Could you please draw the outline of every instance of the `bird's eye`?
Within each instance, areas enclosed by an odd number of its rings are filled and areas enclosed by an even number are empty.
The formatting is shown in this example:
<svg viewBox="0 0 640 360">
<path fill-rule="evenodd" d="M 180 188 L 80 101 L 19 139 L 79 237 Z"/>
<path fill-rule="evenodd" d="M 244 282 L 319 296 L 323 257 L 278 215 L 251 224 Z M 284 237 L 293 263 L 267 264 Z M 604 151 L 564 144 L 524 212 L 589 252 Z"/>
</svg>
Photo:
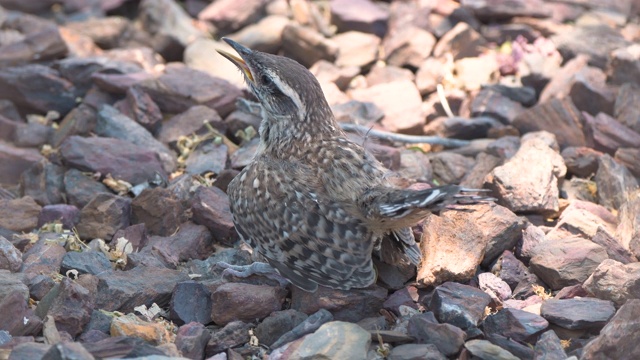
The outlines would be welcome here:
<svg viewBox="0 0 640 360">
<path fill-rule="evenodd" d="M 261 81 L 263 85 L 268 86 L 270 86 L 272 83 L 272 81 L 270 77 L 266 75 L 262 75 L 261 77 Z"/>
</svg>

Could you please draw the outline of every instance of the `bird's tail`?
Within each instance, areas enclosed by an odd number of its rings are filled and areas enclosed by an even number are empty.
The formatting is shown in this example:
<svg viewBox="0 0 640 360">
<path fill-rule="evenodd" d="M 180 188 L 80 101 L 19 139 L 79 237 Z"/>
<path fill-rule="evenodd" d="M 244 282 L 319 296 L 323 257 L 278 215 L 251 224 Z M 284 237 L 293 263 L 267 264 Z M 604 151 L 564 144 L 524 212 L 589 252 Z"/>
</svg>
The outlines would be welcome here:
<svg viewBox="0 0 640 360">
<path fill-rule="evenodd" d="M 481 194 L 490 191 L 483 189 L 472 189 L 466 188 L 456 185 L 447 185 L 421 190 L 412 190 L 408 189 L 398 190 L 392 190 L 377 198 L 374 205 L 380 217 L 394 219 L 400 219 L 414 215 L 424 214 L 428 212 L 437 212 L 446 208 L 451 209 L 464 210 L 461 206 L 482 203 L 492 202 L 496 199 Z"/>
</svg>

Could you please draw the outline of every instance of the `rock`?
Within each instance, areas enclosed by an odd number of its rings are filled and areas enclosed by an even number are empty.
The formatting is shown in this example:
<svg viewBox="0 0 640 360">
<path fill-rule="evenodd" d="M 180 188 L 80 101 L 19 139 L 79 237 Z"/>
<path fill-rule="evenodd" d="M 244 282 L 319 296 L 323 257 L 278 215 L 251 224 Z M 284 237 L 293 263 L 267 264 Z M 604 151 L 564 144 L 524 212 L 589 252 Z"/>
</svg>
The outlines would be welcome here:
<svg viewBox="0 0 640 360">
<path fill-rule="evenodd" d="M 447 359 L 437 348 L 434 344 L 404 344 L 403 345 L 395 346 L 391 351 L 387 358 L 390 360 L 443 360 Z"/>
<path fill-rule="evenodd" d="M 92 343 L 84 343 L 83 345 L 91 354 L 97 358 L 101 358 L 118 357 L 122 358 L 133 357 L 151 357 L 154 355 L 167 356 L 164 352 L 140 338 L 134 337 L 107 337 L 109 338 Z"/>
<path fill-rule="evenodd" d="M 586 132 L 590 141 L 594 143 L 594 149 L 613 155 L 619 148 L 630 147 L 637 147 L 640 143 L 640 134 L 629 128 L 610 116 L 604 113 L 598 113 L 595 117 L 583 112 L 586 128 Z"/>
<path fill-rule="evenodd" d="M 635 83 L 625 81 L 619 89 L 617 98 L 616 99 L 614 107 L 614 114 L 613 114 L 620 123 L 635 131 L 636 133 L 640 133 L 640 111 L 632 105 L 640 100 L 640 87 Z"/>
<path fill-rule="evenodd" d="M 436 37 L 429 32 L 416 26 L 406 26 L 390 34 L 384 41 L 384 53 L 386 56 L 386 62 L 391 65 L 401 67 L 407 67 L 416 69 L 420 67 L 423 62 L 428 58 L 436 42 Z"/>
<path fill-rule="evenodd" d="M 178 271 L 162 268 L 155 268 L 140 266 L 128 271 L 116 271 L 99 275 L 98 291 L 96 295 L 96 308 L 102 309 L 108 311 L 119 311 L 125 313 L 134 311 L 134 307 L 144 304 L 150 306 L 155 302 L 161 307 L 165 306 L 169 303 L 170 297 L 177 282 L 188 280 L 188 276 Z"/>
<path fill-rule="evenodd" d="M 42 208 L 29 196 L 26 196 L 21 198 L 9 200 L 5 199 L 0 199 L 0 227 L 8 229 L 17 232 L 28 232 L 36 228 L 39 214 Z"/>
<path fill-rule="evenodd" d="M 88 251 L 79 252 L 75 251 L 69 251 L 63 258 L 60 270 L 62 274 L 66 274 L 70 270 L 77 270 L 79 274 L 87 274 L 98 275 L 104 272 L 110 272 L 112 269 L 110 261 L 107 258 L 102 252 Z"/>
<path fill-rule="evenodd" d="M 42 359 L 69 359 L 90 360 L 94 359 L 93 355 L 89 352 L 86 349 L 82 344 L 73 342 L 64 342 L 58 344 L 52 345 L 47 352 L 43 355 Z"/>
<path fill-rule="evenodd" d="M 496 303 L 499 303 L 508 299 L 511 297 L 512 293 L 510 286 L 504 281 L 495 275 L 487 272 L 488 273 L 482 273 L 478 275 L 478 280 L 479 288 L 486 293 L 489 294 Z"/>
<path fill-rule="evenodd" d="M 421 63 L 416 73 L 415 78 L 416 85 L 421 95 L 427 95 L 436 91 L 437 85 L 441 83 L 444 77 L 445 72 L 446 60 L 430 57 Z"/>
<path fill-rule="evenodd" d="M 598 169 L 598 159 L 602 154 L 602 153 L 588 147 L 566 147 L 561 153 L 569 173 L 582 177 L 588 177 L 596 173 Z"/>
<path fill-rule="evenodd" d="M 470 212 L 450 211 L 444 211 L 438 216 L 432 215 L 426 218 L 423 226 L 430 230 L 423 233 L 420 240 L 420 247 L 423 255 L 422 261 L 418 267 L 417 280 L 425 285 L 436 285 L 448 281 L 465 281 L 471 279 L 475 274 L 477 266 L 482 262 L 484 254 L 490 239 L 484 235 L 482 229 L 475 224 L 477 217 Z"/>
<path fill-rule="evenodd" d="M 277 53 L 280 48 L 283 29 L 290 21 L 286 16 L 278 15 L 269 15 L 245 27 L 239 31 L 227 37 L 251 49 L 271 53 Z"/>
<path fill-rule="evenodd" d="M 36 164 L 42 162 L 45 158 L 35 149 L 23 149 L 19 148 L 0 140 L 0 184 L 19 184 L 22 174 Z"/>
<path fill-rule="evenodd" d="M 540 310 L 542 316 L 551 323 L 570 330 L 581 329 L 598 329 L 605 325 L 615 314 L 615 308 L 613 302 L 609 301 L 591 298 L 574 298 L 572 299 L 561 299 L 563 300 L 550 299 L 543 302 Z"/>
<path fill-rule="evenodd" d="M 403 306 L 409 307 L 418 310 L 419 308 L 416 303 L 418 300 L 419 296 L 417 288 L 411 286 L 407 286 L 396 291 L 391 294 L 383 304 L 384 309 L 391 311 L 397 315 L 401 317 L 401 312 L 400 308 Z"/>
<path fill-rule="evenodd" d="M 339 321 L 333 321 L 323 325 L 314 333 L 301 340 L 299 345 L 291 354 L 291 358 L 336 358 L 336 356 L 343 357 L 346 359 L 365 359 L 371 340 L 370 334 L 355 324 Z"/>
<path fill-rule="evenodd" d="M 198 19 L 211 22 L 221 34 L 231 33 L 240 29 L 249 24 L 253 23 L 263 16 L 267 2 L 263 0 L 244 0 L 239 2 L 231 0 L 225 0 L 210 4 L 198 13 Z"/>
<path fill-rule="evenodd" d="M 623 205 L 625 200 L 632 191 L 636 190 L 639 186 L 638 182 L 626 168 L 615 161 L 608 155 L 605 154 L 599 158 L 598 162 L 599 166 L 595 178 L 598 189 L 598 196 L 600 204 L 610 209 L 618 209 Z"/>
<path fill-rule="evenodd" d="M 212 332 L 211 337 L 205 348 L 205 358 L 208 358 L 222 351 L 245 344 L 250 340 L 249 334 L 249 330 L 253 328 L 252 324 L 244 323 L 240 321 L 235 321 L 228 324 L 221 329 Z"/>
<path fill-rule="evenodd" d="M 177 114 L 185 111 L 195 105 L 202 105 L 212 108 L 223 118 L 235 109 L 235 101 L 240 95 L 240 89 L 223 79 L 212 77 L 206 73 L 177 64 L 173 64 L 166 67 L 164 73 L 157 78 L 143 81 L 137 85 L 145 92 L 149 94 L 155 103 L 159 106 L 163 113 Z"/>
<path fill-rule="evenodd" d="M 140 338 L 151 344 L 156 345 L 167 343 L 173 340 L 172 335 L 162 324 L 154 321 L 145 321 L 132 314 L 127 314 L 127 315 L 115 317 L 111 323 L 110 334 L 115 337 L 123 336 Z"/>
<path fill-rule="evenodd" d="M 548 328 L 549 324 L 544 318 L 526 311 L 509 308 L 505 308 L 494 314 L 489 316 L 484 320 L 483 327 L 486 334 L 499 334 L 517 341 L 535 343 L 535 337 L 543 331 Z"/>
<path fill-rule="evenodd" d="M 465 348 L 474 356 L 480 359 L 486 359 L 515 360 L 519 358 L 515 356 L 508 351 L 500 347 L 493 344 L 489 341 L 485 340 L 470 340 L 464 344 Z"/>
<path fill-rule="evenodd" d="M 207 287 L 200 283 L 193 281 L 186 281 L 177 284 L 172 294 L 170 305 L 170 319 L 178 324 L 186 324 L 196 322 L 202 324 L 208 324 L 211 320 L 211 311 L 212 305 L 211 298 L 211 294 Z"/>
<path fill-rule="evenodd" d="M 326 60 L 318 60 L 309 70 L 311 71 L 321 84 L 328 83 L 333 83 L 342 91 L 346 90 L 353 79 L 360 74 L 360 68 L 356 66 L 340 67 Z M 350 122 L 352 121 L 341 120 L 341 116 L 336 113 L 336 109 L 342 104 L 338 104 L 332 108 L 337 121 L 342 122 Z M 381 113 L 380 118 L 384 115 Z"/>
<path fill-rule="evenodd" d="M 144 189 L 140 194 L 131 201 L 131 220 L 132 224 L 143 223 L 150 234 L 154 235 L 167 236 L 176 232 L 181 224 L 186 220 L 185 210 L 182 203 L 170 189 L 160 187 Z"/>
<path fill-rule="evenodd" d="M 536 343 L 535 348 L 535 359 L 559 360 L 563 360 L 567 359 L 567 356 L 565 350 L 562 345 L 559 338 L 553 330 L 549 330 L 541 334 L 539 339 Z"/>
<path fill-rule="evenodd" d="M 477 327 L 484 314 L 485 309 L 491 301 L 491 297 L 479 289 L 466 285 L 450 282 L 441 285 L 436 288 L 428 306 L 434 313 L 438 321 L 456 326 L 463 329 L 468 329 Z"/>
<path fill-rule="evenodd" d="M 174 171 L 177 165 L 176 155 L 163 144 L 159 141 L 155 139 L 149 131 L 129 117 L 121 113 L 112 106 L 105 105 L 97 112 L 97 123 L 94 130 L 96 134 L 100 136 L 119 139 L 148 150 L 155 152 L 159 157 L 164 169 L 168 173 Z"/>
<path fill-rule="evenodd" d="M 308 68 L 319 60 L 325 60 L 333 62 L 337 57 L 339 50 L 337 43 L 330 39 L 325 38 L 323 35 L 310 28 L 295 24 L 290 23 L 283 28 L 282 39 L 282 47 L 284 51 L 284 55 L 297 61 Z"/>
<path fill-rule="evenodd" d="M 301 312 L 291 309 L 277 311 L 272 313 L 257 325 L 254 332 L 260 343 L 271 347 L 281 336 L 290 331 L 307 319 L 307 315 Z"/>
<path fill-rule="evenodd" d="M 545 102 L 541 102 L 531 108 L 524 111 L 514 119 L 513 124 L 522 134 L 534 131 L 547 131 L 553 133 L 556 137 L 561 148 L 572 146 L 581 147 L 587 144 L 584 133 L 582 115 L 571 100 L 568 98 L 558 99 L 554 98 Z"/>
<path fill-rule="evenodd" d="M 235 230 L 229 207 L 229 203 L 228 196 L 220 189 L 213 187 L 210 188 L 201 186 L 197 188 L 191 203 L 192 218 L 195 223 L 206 226 L 217 241 L 227 245 L 232 245 L 238 239 L 238 235 Z"/>
<path fill-rule="evenodd" d="M 211 294 L 212 308 L 211 317 L 216 324 L 223 326 L 234 321 L 248 321 L 264 318 L 273 312 L 281 309 L 287 292 L 284 288 L 265 285 L 256 285 L 240 283 L 228 283 L 220 286 Z"/>
<path fill-rule="evenodd" d="M 48 243 L 45 239 L 41 239 L 32 247 L 28 251 L 24 252 L 23 259 L 23 263 L 20 272 L 24 273 L 32 277 L 41 274 L 46 274 L 59 273 L 63 257 L 65 256 L 66 252 L 63 247 L 55 243 Z"/>
<path fill-rule="evenodd" d="M 205 353 L 205 348 L 211 337 L 210 331 L 205 328 L 203 324 L 195 322 L 191 322 L 180 327 L 176 335 L 175 343 L 177 348 L 183 356 L 192 359 L 204 359 Z"/>
<path fill-rule="evenodd" d="M 310 293 L 302 290 L 296 287 L 292 287 L 291 304 L 291 308 L 307 314 L 311 314 L 316 312 L 321 309 L 325 309 L 331 312 L 336 320 L 356 322 L 368 317 L 376 315 L 382 307 L 383 303 L 387 296 L 387 290 L 376 285 L 370 287 L 361 289 L 352 289 L 348 291 L 340 290 L 336 290 L 324 287 L 319 287 L 315 293 Z"/>
<path fill-rule="evenodd" d="M 611 52 L 617 49 L 628 45 L 628 42 L 616 31 L 605 25 L 595 25 L 593 26 L 578 26 L 574 27 L 568 31 L 564 31 L 551 37 L 551 41 L 555 43 L 558 49 L 565 59 L 574 57 L 579 54 L 587 54 L 589 57 L 589 63 L 593 66 L 604 68 Z"/>
<path fill-rule="evenodd" d="M 14 273 L 19 271 L 21 267 L 23 262 L 22 255 L 21 251 L 16 248 L 11 242 L 4 237 L 5 236 L 0 235 L 0 270 L 8 270 Z"/>
<path fill-rule="evenodd" d="M 440 352 L 446 356 L 451 356 L 458 353 L 462 347 L 466 338 L 466 333 L 461 329 L 450 324 L 440 324 L 430 321 L 424 317 L 419 315 L 415 315 L 409 319 L 407 330 L 409 335 L 413 337 L 417 343 L 424 344 L 432 344 L 436 346 Z"/>
<path fill-rule="evenodd" d="M 381 122 L 382 125 L 390 131 L 412 134 L 418 134 L 421 130 L 425 120 L 422 114 L 421 106 L 422 102 L 420 95 L 414 83 L 407 80 L 402 80 L 389 83 L 375 85 L 365 89 L 354 89 L 349 93 L 353 99 L 365 102 L 372 102 L 381 108 L 385 115 Z"/>
<path fill-rule="evenodd" d="M 640 222 L 640 197 L 640 191 L 636 190 L 630 194 L 621 208 L 619 214 L 619 224 L 615 236 L 618 241 L 625 249 L 628 248 L 636 258 L 640 256 L 640 226 L 638 225 Z M 631 263 L 634 259 L 629 259 Z"/>
<path fill-rule="evenodd" d="M 54 319 L 56 328 L 60 331 L 65 331 L 74 337 L 81 333 L 84 327 L 89 321 L 95 305 L 95 294 L 65 276 L 60 283 L 53 287 L 49 293 L 39 302 L 35 312 L 40 318 L 44 319 L 50 316 Z"/>
<path fill-rule="evenodd" d="M 337 44 L 339 49 L 335 63 L 337 66 L 344 67 L 354 66 L 365 67 L 375 62 L 378 56 L 378 51 L 381 41 L 377 36 L 361 32 L 353 31 L 338 34 L 331 39 Z"/>
<path fill-rule="evenodd" d="M 181 224 L 179 228 L 171 235 L 166 237 L 154 236 L 149 239 L 149 243 L 153 250 L 169 254 L 180 262 L 187 261 L 191 259 L 204 259 L 210 256 L 214 250 L 214 242 L 211 234 L 205 226 L 197 225 L 191 222 L 186 222 Z"/>
<path fill-rule="evenodd" d="M 83 174 L 80 170 L 74 169 L 69 169 L 64 176 L 64 185 L 68 203 L 75 206 L 79 209 L 81 209 L 93 199 L 93 197 L 99 194 L 112 194 L 107 187 L 101 183 Z"/>
<path fill-rule="evenodd" d="M 525 108 L 518 102 L 509 98 L 508 96 L 497 90 L 491 87 L 485 87 L 478 92 L 471 104 L 471 115 L 475 117 L 489 116 L 499 121 L 503 124 L 512 124 L 518 116 L 524 112 Z"/>
<path fill-rule="evenodd" d="M 441 57 L 446 53 L 451 53 L 455 60 L 467 57 L 478 57 L 483 51 L 482 49 L 487 45 L 487 41 L 466 22 L 458 22 L 455 26 L 440 38 L 433 50 L 433 56 L 437 58 Z"/>
<path fill-rule="evenodd" d="M 484 84 L 489 83 L 498 71 L 498 64 L 494 56 L 480 56 L 478 57 L 466 57 L 455 61 L 454 66 L 454 72 L 458 75 L 460 83 L 462 84 L 464 89 L 470 91 L 478 91 Z"/>
<path fill-rule="evenodd" d="M 109 194 L 98 194 L 81 210 L 80 217 L 80 221 L 77 227 L 78 234 L 83 239 L 91 239 L 96 238 L 107 239 L 111 239 L 117 230 L 122 229 L 129 226 L 130 222 L 131 202 L 130 198 Z"/>
<path fill-rule="evenodd" d="M 640 178 L 640 149 L 636 148 L 621 148 L 616 150 L 614 157 L 615 161 L 625 166 L 637 179 Z"/>
<path fill-rule="evenodd" d="M 30 342 L 26 342 L 19 344 L 11 350 L 11 354 L 10 359 L 32 359 L 43 358 L 44 354 L 48 352 L 52 345 L 40 343 Z"/>
<path fill-rule="evenodd" d="M 611 83 L 620 85 L 629 84 L 636 84 L 640 83 L 640 46 L 637 44 L 633 44 L 626 47 L 620 47 L 611 52 L 607 66 L 608 78 Z"/>
<path fill-rule="evenodd" d="M 228 150 L 226 145 L 218 145 L 213 142 L 208 142 L 199 145 L 188 157 L 186 163 L 186 171 L 188 174 L 199 175 L 207 173 L 220 174 L 226 168 Z"/>
<path fill-rule="evenodd" d="M 365 76 L 366 82 L 369 86 L 401 80 L 407 80 L 414 81 L 414 74 L 408 69 L 386 64 L 376 63 L 370 70 L 368 74 Z"/>
<path fill-rule="evenodd" d="M 80 219 L 80 210 L 76 206 L 63 204 L 58 204 L 54 205 L 45 205 L 40 212 L 38 219 L 38 228 L 48 223 L 61 223 L 65 229 L 72 229 L 77 225 Z"/>
<path fill-rule="evenodd" d="M 387 31 L 387 22 L 389 19 L 389 12 L 384 8 L 372 1 L 368 0 L 359 0 L 355 1 L 345 0 L 340 0 L 331 3 L 331 15 L 332 23 L 337 26 L 339 32 L 356 31 L 373 34 L 381 38 L 384 37 Z"/>
<path fill-rule="evenodd" d="M 71 136 L 64 141 L 60 148 L 60 154 L 67 165 L 83 171 L 97 172 L 104 175 L 110 174 L 116 179 L 120 179 L 133 184 L 138 184 L 153 179 L 158 173 L 161 177 L 166 177 L 165 173 L 156 153 L 122 140 L 111 138 L 85 138 L 77 136 Z"/>
<path fill-rule="evenodd" d="M 585 282 L 583 286 L 590 294 L 600 299 L 610 300 L 619 305 L 625 304 L 628 300 L 640 297 L 640 292 L 637 284 L 640 284 L 640 263 L 633 263 L 625 265 L 612 259 L 607 259 L 602 261 Z"/>
<path fill-rule="evenodd" d="M 187 136 L 193 134 L 203 135 L 207 132 L 206 123 L 216 128 L 223 126 L 221 117 L 217 112 L 209 107 L 202 105 L 196 105 L 191 107 L 187 110 L 170 118 L 162 123 L 157 135 L 158 139 L 165 144 L 174 145 L 181 136 Z"/>
<path fill-rule="evenodd" d="M 527 344 L 523 344 L 514 340 L 498 334 L 491 334 L 485 338 L 493 344 L 496 345 L 505 350 L 509 352 L 520 359 L 534 359 L 534 350 Z"/>
<path fill-rule="evenodd" d="M 531 137 L 528 141 L 524 141 L 516 154 L 503 165 L 496 168 L 489 174 L 485 180 L 486 185 L 494 191 L 494 195 L 498 197 L 498 202 L 515 212 L 527 212 L 546 213 L 558 211 L 559 207 L 558 200 L 559 195 L 558 182 L 562 180 L 567 172 L 561 156 L 541 139 L 536 137 Z"/>
<path fill-rule="evenodd" d="M 315 313 L 309 316 L 289 331 L 281 335 L 270 347 L 275 349 L 292 342 L 306 335 L 314 332 L 326 323 L 333 321 L 333 315 L 328 311 L 324 309 L 320 309 Z"/>
<path fill-rule="evenodd" d="M 580 283 L 586 280 L 601 262 L 608 258 L 606 251 L 604 248 L 590 241 L 575 237 L 570 237 L 553 241 L 546 241 L 541 243 L 533 249 L 531 261 L 531 270 L 553 289 L 557 290 L 563 287 Z"/>
<path fill-rule="evenodd" d="M 638 315 L 640 312 L 640 300 L 636 299 L 632 299 L 622 306 L 615 315 L 604 328 L 600 331 L 600 335 L 588 343 L 583 349 L 581 359 L 588 359 L 588 360 L 608 357 L 615 358 L 636 358 L 640 356 L 640 350 L 638 346 L 635 335 L 640 329 L 640 324 L 638 320 Z"/>
<path fill-rule="evenodd" d="M 30 64 L 0 69 L 0 98 L 6 99 L 12 101 L 17 107 L 21 111 L 25 113 L 46 113 L 52 110 L 56 111 L 62 115 L 66 115 L 72 108 L 76 106 L 76 97 L 81 95 L 74 85 L 69 81 L 61 76 L 60 72 L 47 66 L 36 64 Z"/>
</svg>

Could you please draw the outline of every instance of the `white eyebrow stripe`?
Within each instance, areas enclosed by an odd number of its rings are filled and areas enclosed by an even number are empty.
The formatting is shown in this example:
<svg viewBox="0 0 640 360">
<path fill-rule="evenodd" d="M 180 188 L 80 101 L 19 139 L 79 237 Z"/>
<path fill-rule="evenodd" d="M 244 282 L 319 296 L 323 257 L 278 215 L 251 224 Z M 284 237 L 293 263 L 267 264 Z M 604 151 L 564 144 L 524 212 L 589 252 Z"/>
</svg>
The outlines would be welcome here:
<svg viewBox="0 0 640 360">
<path fill-rule="evenodd" d="M 291 87 L 285 83 L 281 81 L 281 79 L 273 73 L 269 72 L 268 76 L 269 75 L 272 81 L 280 90 L 284 94 L 290 98 L 295 104 L 298 111 L 298 118 L 304 118 L 306 114 L 306 107 L 299 96 L 297 92 Z"/>
</svg>

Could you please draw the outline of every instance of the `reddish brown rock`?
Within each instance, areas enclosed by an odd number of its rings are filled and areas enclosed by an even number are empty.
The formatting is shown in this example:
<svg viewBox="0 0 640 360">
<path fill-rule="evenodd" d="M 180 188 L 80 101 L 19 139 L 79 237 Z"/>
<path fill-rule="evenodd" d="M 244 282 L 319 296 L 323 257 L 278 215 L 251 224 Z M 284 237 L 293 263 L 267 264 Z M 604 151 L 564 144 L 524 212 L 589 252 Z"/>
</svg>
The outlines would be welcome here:
<svg viewBox="0 0 640 360">
<path fill-rule="evenodd" d="M 416 26 L 406 26 L 402 28 L 386 37 L 384 43 L 384 52 L 386 56 L 386 61 L 388 64 L 400 67 L 408 67 L 416 69 L 420 67 L 424 61 L 428 58 L 436 42 L 436 38 L 431 33 Z"/>
<path fill-rule="evenodd" d="M 583 113 L 586 127 L 586 132 L 588 135 L 588 139 L 592 141 L 595 149 L 612 155 L 620 148 L 628 147 L 637 148 L 640 146 L 640 134 L 632 130 L 610 116 L 603 113 L 599 113 L 595 116 L 591 116 L 587 113 Z"/>
<path fill-rule="evenodd" d="M 378 57 L 378 50 L 381 41 L 377 36 L 360 32 L 352 31 L 336 35 L 331 39 L 335 42 L 339 49 L 335 64 L 341 67 L 346 67 L 353 66 L 364 67 L 369 65 L 376 61 Z"/>
<path fill-rule="evenodd" d="M 130 223 L 131 199 L 111 194 L 100 194 L 95 197 L 81 210 L 80 217 L 80 221 L 77 227 L 78 234 L 83 239 L 92 239 L 96 238 L 107 239 L 111 239 L 117 230 L 127 227 Z"/>
<path fill-rule="evenodd" d="M 635 335 L 640 329 L 640 325 L 638 322 L 638 316 L 640 313 L 640 300 L 634 299 L 629 301 L 619 309 L 616 314 L 600 332 L 600 335 L 591 341 L 584 347 L 581 358 L 587 360 L 597 359 L 606 357 L 617 358 L 635 358 L 640 356 L 640 349 L 637 345 L 637 339 Z"/>
<path fill-rule="evenodd" d="M 624 166 L 618 163 L 610 156 L 605 154 L 599 158 L 599 166 L 595 178 L 598 189 L 598 196 L 600 204 L 610 209 L 619 209 L 625 201 L 629 193 L 637 189 L 639 185 L 637 180 L 633 176 Z"/>
<path fill-rule="evenodd" d="M 31 197 L 28 196 L 12 200 L 0 199 L 0 227 L 8 229 L 17 232 L 28 232 L 36 228 L 41 208 Z"/>
<path fill-rule="evenodd" d="M 13 145 L 0 141 L 0 184 L 17 184 L 20 182 L 20 178 L 23 172 L 30 168 L 35 164 L 44 160 L 44 157 L 35 149 L 23 149 L 15 147 Z"/>
<path fill-rule="evenodd" d="M 212 22 L 220 33 L 230 33 L 238 30 L 246 25 L 253 23 L 263 16 L 265 6 L 267 2 L 263 0 L 244 0 L 240 1 L 230 0 L 222 0 L 210 4 L 201 11 L 198 15 L 198 19 Z"/>
<path fill-rule="evenodd" d="M 591 148 L 587 147 L 575 147 L 571 146 L 564 149 L 561 153 L 568 171 L 570 173 L 582 177 L 589 177 L 596 173 L 598 166 L 598 159 L 602 154 L 602 153 Z"/>
<path fill-rule="evenodd" d="M 561 148 L 572 146 L 583 146 L 587 145 L 587 141 L 583 132 L 582 118 L 581 114 L 569 98 L 565 98 L 561 100 L 553 98 L 546 102 L 541 102 L 537 105 L 523 112 L 515 118 L 513 125 L 523 134 L 528 132 L 544 130 L 554 134 Z"/>
<path fill-rule="evenodd" d="M 625 166 L 636 178 L 640 179 L 640 148 L 620 148 L 616 150 L 614 157 L 615 161 Z"/>
<path fill-rule="evenodd" d="M 230 245 L 234 243 L 238 238 L 233 222 L 229 207 L 229 201 L 227 195 L 220 189 L 213 187 L 212 188 L 201 186 L 195 192 L 191 205 L 193 221 L 197 224 L 204 225 L 210 230 L 216 241 Z"/>
<path fill-rule="evenodd" d="M 240 283 L 228 283 L 220 286 L 211 294 L 212 306 L 212 310 L 211 317 L 216 324 L 223 326 L 231 322 L 239 320 L 246 321 L 263 318 L 275 311 L 281 310 L 282 305 L 287 291 L 280 287 L 275 287 L 264 285 L 256 285 Z"/>
<path fill-rule="evenodd" d="M 475 57 L 480 55 L 487 44 L 486 40 L 466 22 L 458 22 L 452 29 L 442 36 L 433 49 L 433 56 L 437 58 L 441 57 L 446 53 L 451 53 L 455 59 L 459 59 L 467 57 Z"/>
<path fill-rule="evenodd" d="M 36 310 L 36 314 L 43 319 L 50 315 L 55 320 L 56 328 L 60 331 L 65 331 L 73 337 L 77 336 L 82 331 L 84 326 L 89 322 L 94 305 L 95 298 L 95 294 L 90 293 L 87 289 L 67 278 L 63 278 L 63 280 L 50 291 L 38 304 Z"/>
<path fill-rule="evenodd" d="M 292 286 L 291 308 L 307 314 L 312 314 L 321 309 L 325 309 L 333 314 L 334 319 L 345 321 L 356 322 L 368 317 L 377 315 L 380 309 L 382 309 L 383 303 L 387 296 L 387 290 L 376 285 L 362 289 L 353 289 L 348 291 L 336 290 L 324 287 L 320 287 L 315 293 L 306 292 Z"/>
<path fill-rule="evenodd" d="M 147 230 L 153 235 L 168 236 L 175 233 L 181 223 L 187 219 L 183 205 L 179 198 L 169 189 L 160 187 L 144 189 L 138 196 L 131 201 L 131 224 L 144 223 Z"/>
<path fill-rule="evenodd" d="M 351 31 L 359 31 L 374 34 L 382 38 L 387 32 L 387 22 L 389 18 L 389 13 L 377 4 L 368 0 L 359 0 L 355 1 L 349 0 L 339 0 L 331 3 L 331 8 L 332 22 L 338 27 L 338 31 L 342 32 Z"/>
<path fill-rule="evenodd" d="M 282 45 L 285 56 L 291 57 L 299 62 L 304 66 L 309 67 L 318 61 L 323 59 L 333 62 L 337 57 L 339 49 L 338 45 L 332 39 L 327 39 L 321 34 L 310 28 L 294 24 L 289 24 L 284 29 L 282 35 Z"/>
<path fill-rule="evenodd" d="M 66 253 L 64 247 L 54 243 L 47 243 L 46 239 L 41 239 L 32 247 L 28 251 L 24 252 L 23 259 L 23 263 L 20 272 L 24 273 L 32 277 L 41 274 L 59 274 L 62 261 Z"/>
<path fill-rule="evenodd" d="M 614 115 L 619 122 L 640 134 L 640 109 L 633 105 L 640 102 L 640 88 L 637 84 L 629 82 L 625 82 L 619 89 L 614 108 Z"/>
</svg>

